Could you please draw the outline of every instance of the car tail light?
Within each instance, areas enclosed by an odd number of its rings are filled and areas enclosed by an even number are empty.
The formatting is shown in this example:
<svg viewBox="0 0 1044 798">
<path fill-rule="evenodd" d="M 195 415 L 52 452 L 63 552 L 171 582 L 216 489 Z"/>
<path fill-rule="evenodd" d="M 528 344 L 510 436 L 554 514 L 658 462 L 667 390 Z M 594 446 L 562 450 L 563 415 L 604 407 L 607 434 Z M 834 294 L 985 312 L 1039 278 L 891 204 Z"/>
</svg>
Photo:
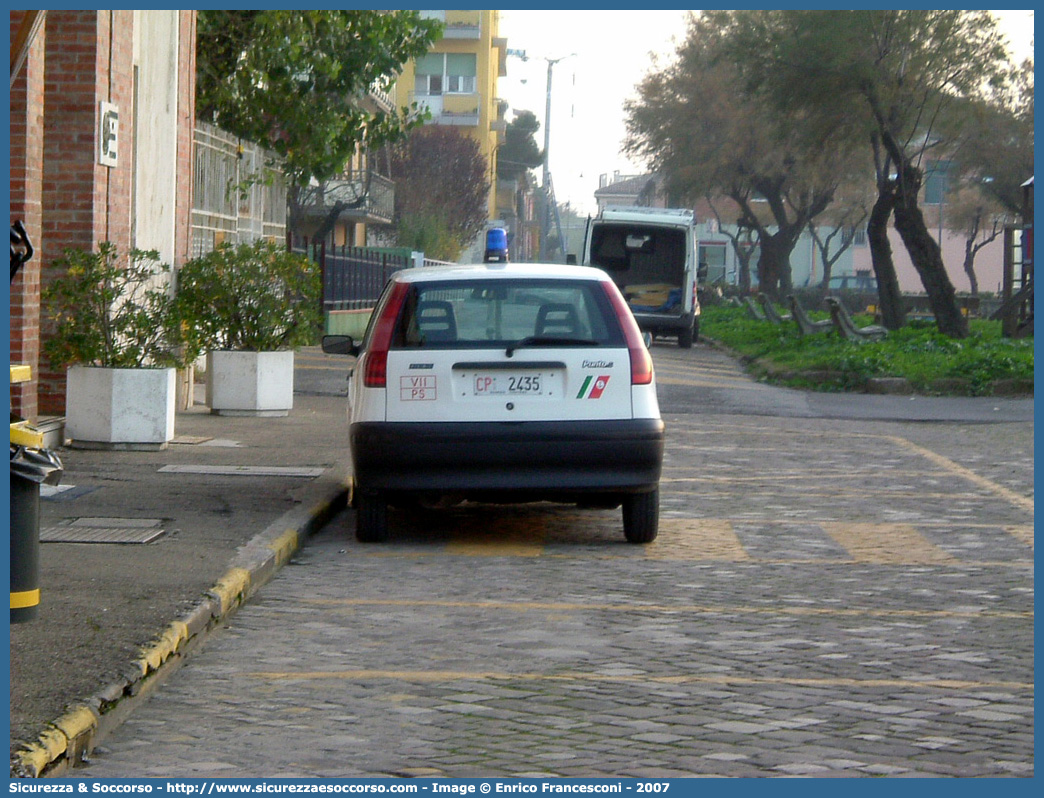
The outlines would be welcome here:
<svg viewBox="0 0 1044 798">
<path fill-rule="evenodd" d="M 366 363 L 364 375 L 364 386 L 372 388 L 385 388 L 387 380 L 387 358 L 398 317 L 410 288 L 407 283 L 396 282 L 391 287 L 383 302 L 378 305 L 374 312 L 378 314 L 375 322 L 366 356 Z"/>
<path fill-rule="evenodd" d="M 624 335 L 630 358 L 632 385 L 646 385 L 651 383 L 653 379 L 653 364 L 651 356 L 643 340 L 641 332 L 624 298 L 615 284 L 610 281 L 603 281 L 602 284 L 608 299 L 612 305 Z"/>
</svg>

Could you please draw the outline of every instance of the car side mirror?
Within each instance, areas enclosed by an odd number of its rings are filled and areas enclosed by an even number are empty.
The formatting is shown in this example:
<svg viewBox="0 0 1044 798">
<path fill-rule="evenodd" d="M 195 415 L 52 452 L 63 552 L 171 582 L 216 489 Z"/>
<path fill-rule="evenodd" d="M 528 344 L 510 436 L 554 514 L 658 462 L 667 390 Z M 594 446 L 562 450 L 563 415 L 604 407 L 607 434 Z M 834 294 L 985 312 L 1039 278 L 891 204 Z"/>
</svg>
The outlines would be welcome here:
<svg viewBox="0 0 1044 798">
<path fill-rule="evenodd" d="M 577 258 L 576 254 L 566 254 L 566 265 L 577 265 Z"/>
<path fill-rule="evenodd" d="M 354 340 L 352 336 L 346 335 L 327 335 L 322 337 L 321 346 L 323 353 L 356 356 L 360 353 L 360 347 Z"/>
</svg>

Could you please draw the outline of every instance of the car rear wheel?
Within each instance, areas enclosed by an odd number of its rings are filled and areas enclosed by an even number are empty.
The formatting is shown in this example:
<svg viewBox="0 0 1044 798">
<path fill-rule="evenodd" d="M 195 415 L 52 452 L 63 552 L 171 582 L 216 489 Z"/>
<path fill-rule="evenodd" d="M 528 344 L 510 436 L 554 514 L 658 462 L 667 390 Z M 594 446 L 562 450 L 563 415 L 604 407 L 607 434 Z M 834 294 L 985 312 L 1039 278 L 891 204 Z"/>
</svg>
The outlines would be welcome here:
<svg viewBox="0 0 1044 798">
<path fill-rule="evenodd" d="M 356 502 L 356 537 L 359 542 L 367 543 L 382 542 L 387 538 L 387 500 L 377 492 L 357 495 Z"/>
<path fill-rule="evenodd" d="M 659 492 L 657 488 L 650 492 L 630 495 L 624 498 L 623 505 L 623 520 L 625 537 L 628 542 L 638 544 L 649 543 L 657 537 L 658 528 Z"/>
<path fill-rule="evenodd" d="M 696 336 L 695 321 L 693 325 L 679 332 L 678 343 L 681 348 L 688 349 L 692 347 Z"/>
</svg>

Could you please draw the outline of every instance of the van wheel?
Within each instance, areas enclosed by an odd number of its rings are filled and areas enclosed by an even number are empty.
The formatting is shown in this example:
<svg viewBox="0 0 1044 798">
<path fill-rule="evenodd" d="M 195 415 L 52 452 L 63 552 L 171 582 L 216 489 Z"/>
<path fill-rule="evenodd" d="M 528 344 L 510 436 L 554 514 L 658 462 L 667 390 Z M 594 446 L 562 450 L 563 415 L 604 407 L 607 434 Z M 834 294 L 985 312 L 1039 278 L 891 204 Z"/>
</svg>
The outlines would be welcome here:
<svg viewBox="0 0 1044 798">
<path fill-rule="evenodd" d="M 368 543 L 383 542 L 387 536 L 387 502 L 379 493 L 366 493 L 356 496 L 356 537 L 359 542 Z"/>
<path fill-rule="evenodd" d="M 658 528 L 659 492 L 658 488 L 646 493 L 632 494 L 625 497 L 623 503 L 623 521 L 625 538 L 629 543 L 642 544 L 651 542 L 657 537 Z"/>
<path fill-rule="evenodd" d="M 688 349 L 693 346 L 695 335 L 694 325 L 682 330 L 679 334 L 678 339 L 678 343 L 681 348 Z"/>
</svg>

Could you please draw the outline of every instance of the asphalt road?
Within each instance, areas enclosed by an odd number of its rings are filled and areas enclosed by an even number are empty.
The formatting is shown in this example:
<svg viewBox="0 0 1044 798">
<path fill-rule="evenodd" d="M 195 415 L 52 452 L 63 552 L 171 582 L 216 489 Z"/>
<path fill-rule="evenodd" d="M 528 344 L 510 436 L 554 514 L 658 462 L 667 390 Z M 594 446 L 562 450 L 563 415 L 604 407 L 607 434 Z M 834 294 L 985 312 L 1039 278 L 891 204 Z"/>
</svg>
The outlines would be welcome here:
<svg viewBox="0 0 1044 798">
<path fill-rule="evenodd" d="M 310 540 L 297 558 L 96 751 L 83 777 L 426 776 L 1033 776 L 1033 402 L 820 396 L 752 383 L 728 357 L 703 344 L 690 351 L 657 344 L 654 354 L 668 432 L 659 539 L 646 547 L 625 544 L 618 511 L 585 511 L 559 506 L 469 507 L 419 514 L 393 512 L 387 544 L 357 544 L 348 512 Z M 343 368 L 320 357 L 299 391 L 339 391 Z"/>
</svg>

